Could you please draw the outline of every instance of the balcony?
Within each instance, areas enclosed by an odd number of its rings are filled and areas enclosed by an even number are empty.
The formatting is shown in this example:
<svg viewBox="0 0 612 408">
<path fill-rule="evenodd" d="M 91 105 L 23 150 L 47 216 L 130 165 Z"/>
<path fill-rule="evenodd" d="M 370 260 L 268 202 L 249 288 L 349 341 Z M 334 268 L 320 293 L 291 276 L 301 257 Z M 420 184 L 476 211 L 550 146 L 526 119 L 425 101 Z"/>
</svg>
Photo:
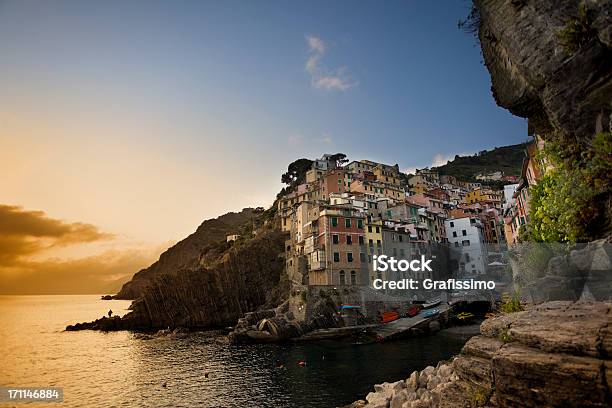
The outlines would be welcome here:
<svg viewBox="0 0 612 408">
<path fill-rule="evenodd" d="M 310 271 L 321 270 L 326 268 L 325 252 L 326 251 L 318 249 L 320 250 L 316 250 L 310 254 L 309 263 L 309 267 Z"/>
<path fill-rule="evenodd" d="M 310 266 L 310 271 L 322 270 L 326 268 L 326 264 L 325 260 L 319 260 L 315 261 L 311 261 Z"/>
</svg>

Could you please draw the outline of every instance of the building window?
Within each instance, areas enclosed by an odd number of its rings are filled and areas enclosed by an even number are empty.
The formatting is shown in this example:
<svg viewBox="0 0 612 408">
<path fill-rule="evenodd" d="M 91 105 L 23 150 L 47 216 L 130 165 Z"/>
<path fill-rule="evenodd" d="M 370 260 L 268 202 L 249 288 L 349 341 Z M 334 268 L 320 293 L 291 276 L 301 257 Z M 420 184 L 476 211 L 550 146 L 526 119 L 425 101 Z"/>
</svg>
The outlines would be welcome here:
<svg viewBox="0 0 612 408">
<path fill-rule="evenodd" d="M 362 236 L 358 236 L 358 239 L 359 245 L 364 245 L 364 237 Z"/>
<path fill-rule="evenodd" d="M 346 283 L 345 273 L 342 269 L 339 273 L 340 285 L 345 285 Z"/>
<path fill-rule="evenodd" d="M 334 252 L 333 256 L 334 262 L 340 262 L 340 253 L 338 252 Z"/>
<path fill-rule="evenodd" d="M 372 247 L 373 245 L 373 241 L 374 240 L 370 239 L 369 239 L 368 243 L 369 241 L 369 246 Z"/>
<path fill-rule="evenodd" d="M 463 240 L 462 242 L 462 246 L 470 246 L 470 241 L 468 240 Z"/>
<path fill-rule="evenodd" d="M 380 233 L 380 227 L 376 227 L 376 233 Z"/>
<path fill-rule="evenodd" d="M 332 217 L 331 220 L 331 225 L 334 227 L 338 226 L 338 218 L 336 217 Z"/>
<path fill-rule="evenodd" d="M 466 230 L 462 230 L 462 235 L 465 236 L 467 235 L 467 231 Z"/>
<path fill-rule="evenodd" d="M 364 220 L 360 219 L 358 221 L 358 227 L 359 229 L 363 229 L 363 221 Z"/>
<path fill-rule="evenodd" d="M 354 270 L 350 272 L 350 282 L 352 285 L 356 285 L 356 274 Z"/>
<path fill-rule="evenodd" d="M 352 245 L 352 237 L 351 235 L 347 235 L 346 237 L 346 241 L 347 245 Z"/>
<path fill-rule="evenodd" d="M 403 242 L 403 237 L 401 234 L 398 236 L 399 242 Z"/>
<path fill-rule="evenodd" d="M 379 246 L 380 248 L 381 244 L 381 240 L 377 240 L 376 242 L 378 247 Z"/>
<path fill-rule="evenodd" d="M 339 235 L 335 234 L 333 234 L 332 237 L 332 243 L 335 244 L 339 244 Z"/>
<path fill-rule="evenodd" d="M 366 257 L 365 253 L 361 252 L 360 253 L 360 261 L 363 263 L 365 263 L 366 259 Z"/>
<path fill-rule="evenodd" d="M 345 218 L 345 226 L 346 228 L 350 228 L 351 226 L 351 219 L 349 218 Z"/>
<path fill-rule="evenodd" d="M 353 262 L 353 256 L 352 252 L 347 252 L 347 261 L 349 262 Z"/>
<path fill-rule="evenodd" d="M 450 227 L 454 227 L 454 222 L 451 221 L 450 223 Z"/>
<path fill-rule="evenodd" d="M 371 233 L 372 233 L 372 226 L 368 226 L 368 232 Z"/>
<path fill-rule="evenodd" d="M 457 237 L 457 232 L 455 231 L 453 231 L 453 237 Z"/>
</svg>

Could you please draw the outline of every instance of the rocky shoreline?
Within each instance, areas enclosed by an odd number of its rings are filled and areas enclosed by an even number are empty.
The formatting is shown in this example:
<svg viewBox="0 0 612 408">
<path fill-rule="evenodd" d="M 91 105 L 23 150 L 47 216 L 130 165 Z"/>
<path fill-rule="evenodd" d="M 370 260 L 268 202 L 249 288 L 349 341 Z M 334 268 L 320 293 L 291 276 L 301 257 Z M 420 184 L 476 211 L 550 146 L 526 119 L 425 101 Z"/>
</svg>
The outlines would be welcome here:
<svg viewBox="0 0 612 408">
<path fill-rule="evenodd" d="M 448 362 L 443 362 L 412 373 L 407 379 L 389 383 L 377 384 L 364 400 L 359 400 L 347 406 L 352 408 L 365 407 L 371 408 L 482 407 L 605 407 L 612 406 L 612 395 L 609 388 L 612 383 L 612 302 L 584 302 L 557 301 L 541 304 L 526 311 L 502 315 L 482 322 L 479 334 L 468 341 L 458 356 Z"/>
</svg>

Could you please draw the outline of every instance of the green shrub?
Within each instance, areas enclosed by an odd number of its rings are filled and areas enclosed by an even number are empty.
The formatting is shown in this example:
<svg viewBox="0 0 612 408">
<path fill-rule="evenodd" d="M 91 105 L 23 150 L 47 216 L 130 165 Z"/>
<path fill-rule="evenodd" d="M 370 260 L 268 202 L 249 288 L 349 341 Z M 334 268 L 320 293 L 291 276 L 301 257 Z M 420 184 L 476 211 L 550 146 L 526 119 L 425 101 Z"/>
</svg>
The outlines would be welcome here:
<svg viewBox="0 0 612 408">
<path fill-rule="evenodd" d="M 502 342 L 507 343 L 512 342 L 513 340 L 512 336 L 510 334 L 508 329 L 502 329 L 499 334 L 499 338 Z"/>
<path fill-rule="evenodd" d="M 530 235 L 535 242 L 584 242 L 598 237 L 592 232 L 601 226 L 601 222 L 605 217 L 605 210 L 601 204 L 612 193 L 612 135 L 608 133 L 599 133 L 588 146 L 567 145 L 561 142 L 547 142 L 543 155 L 544 159 L 553 166 L 530 190 L 531 198 L 531 216 Z"/>
<path fill-rule="evenodd" d="M 502 312 L 507 313 L 512 313 L 517 312 L 525 310 L 524 309 L 521 303 L 520 296 L 518 292 L 514 292 L 511 297 L 508 293 L 503 294 L 501 308 Z"/>
<path fill-rule="evenodd" d="M 474 386 L 471 391 L 470 399 L 471 399 L 473 403 L 472 406 L 478 407 L 482 407 L 486 406 L 489 401 L 491 397 L 492 391 L 483 387 L 478 386 Z"/>
</svg>

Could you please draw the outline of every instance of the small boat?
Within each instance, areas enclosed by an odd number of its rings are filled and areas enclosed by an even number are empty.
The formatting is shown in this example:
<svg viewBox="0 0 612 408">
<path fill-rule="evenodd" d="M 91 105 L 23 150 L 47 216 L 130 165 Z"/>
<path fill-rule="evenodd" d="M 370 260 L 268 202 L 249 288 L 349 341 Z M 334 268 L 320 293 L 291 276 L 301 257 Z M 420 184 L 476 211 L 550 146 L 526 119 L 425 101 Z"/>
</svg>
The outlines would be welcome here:
<svg viewBox="0 0 612 408">
<path fill-rule="evenodd" d="M 359 309 L 362 307 L 358 305 L 341 305 L 340 308 L 344 310 L 345 309 Z"/>
<path fill-rule="evenodd" d="M 432 317 L 438 315 L 440 312 L 440 310 L 436 309 L 429 309 L 431 310 L 426 310 L 422 311 L 420 315 L 423 317 L 427 318 L 428 317 Z"/>
<path fill-rule="evenodd" d="M 383 312 L 380 316 L 380 323 L 388 323 L 396 320 L 399 319 L 399 313 L 396 311 L 390 311 L 388 312 Z"/>
<path fill-rule="evenodd" d="M 474 314 L 473 314 L 469 312 L 462 312 L 456 315 L 459 320 L 466 320 L 470 319 L 474 317 Z"/>
<path fill-rule="evenodd" d="M 427 309 L 438 305 L 441 303 L 441 299 L 439 298 L 435 298 L 437 299 L 430 300 L 425 303 L 422 305 L 423 309 Z"/>
<path fill-rule="evenodd" d="M 413 305 L 409 307 L 406 313 L 406 316 L 409 317 L 413 317 L 419 314 L 420 311 L 422 307 L 422 305 Z"/>
</svg>

